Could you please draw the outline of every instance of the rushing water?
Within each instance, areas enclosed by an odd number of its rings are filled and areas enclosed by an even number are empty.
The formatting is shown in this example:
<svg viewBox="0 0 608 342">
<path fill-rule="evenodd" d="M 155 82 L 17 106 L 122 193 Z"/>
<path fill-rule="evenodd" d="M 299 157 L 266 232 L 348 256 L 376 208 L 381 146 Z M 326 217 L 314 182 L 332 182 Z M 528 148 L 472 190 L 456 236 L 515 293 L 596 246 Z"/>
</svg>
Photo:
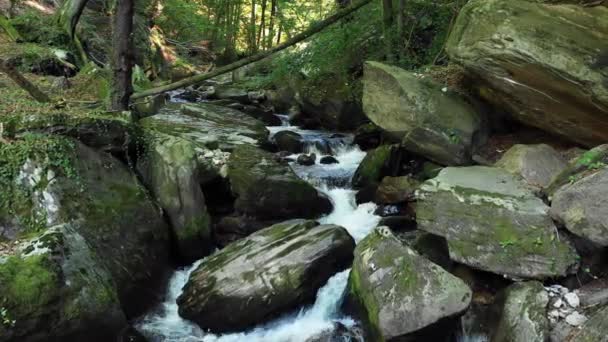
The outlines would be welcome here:
<svg viewBox="0 0 608 342">
<path fill-rule="evenodd" d="M 316 300 L 312 306 L 304 307 L 297 311 L 249 331 L 218 336 L 201 331 L 196 325 L 179 317 L 176 301 L 191 272 L 199 265 L 200 261 L 189 267 L 176 271 L 171 279 L 165 301 L 155 310 L 147 315 L 137 324 L 137 328 L 153 341 L 184 342 L 198 341 L 207 342 L 301 342 L 334 328 L 337 322 L 349 328 L 355 325 L 355 321 L 339 312 L 346 287 L 350 269 L 336 274 L 318 291 Z M 357 147 L 352 145 L 352 137 L 320 131 L 303 130 L 289 125 L 283 117 L 284 127 L 268 127 L 272 135 L 281 130 L 292 130 L 302 135 L 306 142 L 306 153 L 315 152 L 319 158 L 323 155 L 317 147 L 317 142 L 328 143 L 339 163 L 327 165 L 317 164 L 310 166 L 291 165 L 295 172 L 302 178 L 308 181 L 331 199 L 334 206 L 332 213 L 319 219 L 320 223 L 340 225 L 345 228 L 357 242 L 364 238 L 378 223 L 381 218 L 373 214 L 377 206 L 372 203 L 357 205 L 355 201 L 355 191 L 350 188 L 350 180 L 357 167 L 366 154 Z"/>
</svg>

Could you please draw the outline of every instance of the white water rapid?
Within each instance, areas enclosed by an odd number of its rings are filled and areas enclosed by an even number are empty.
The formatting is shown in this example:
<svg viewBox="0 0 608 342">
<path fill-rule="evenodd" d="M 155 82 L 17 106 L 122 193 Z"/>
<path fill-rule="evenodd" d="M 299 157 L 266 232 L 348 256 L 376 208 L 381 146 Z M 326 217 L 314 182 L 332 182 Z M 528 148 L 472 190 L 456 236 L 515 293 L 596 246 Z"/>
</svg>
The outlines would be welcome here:
<svg viewBox="0 0 608 342">
<path fill-rule="evenodd" d="M 336 274 L 318 291 L 316 300 L 312 306 L 304 307 L 297 311 L 249 331 L 218 336 L 203 332 L 194 324 L 178 316 L 176 300 L 191 273 L 198 265 L 200 261 L 190 267 L 176 271 L 171 279 L 165 301 L 159 307 L 142 318 L 136 326 L 142 333 L 152 341 L 183 342 L 242 342 L 303 342 L 312 337 L 335 328 L 336 322 L 348 327 L 354 326 L 356 322 L 352 319 L 343 315 L 340 311 L 350 269 Z M 302 135 L 307 142 L 307 152 L 314 152 L 318 155 L 317 164 L 310 166 L 291 165 L 295 172 L 302 178 L 308 181 L 329 197 L 334 205 L 333 213 L 319 219 L 320 223 L 340 225 L 345 228 L 357 242 L 364 238 L 378 223 L 381 218 L 373 214 L 377 206 L 371 202 L 357 206 L 355 199 L 355 191 L 350 188 L 350 179 L 365 155 L 358 147 L 352 145 L 352 137 L 332 134 L 327 132 L 303 130 L 293 126 L 268 127 L 272 135 L 281 130 L 292 130 Z M 314 144 L 320 141 L 328 142 L 339 164 L 320 165 L 318 161 L 323 154 Z"/>
</svg>

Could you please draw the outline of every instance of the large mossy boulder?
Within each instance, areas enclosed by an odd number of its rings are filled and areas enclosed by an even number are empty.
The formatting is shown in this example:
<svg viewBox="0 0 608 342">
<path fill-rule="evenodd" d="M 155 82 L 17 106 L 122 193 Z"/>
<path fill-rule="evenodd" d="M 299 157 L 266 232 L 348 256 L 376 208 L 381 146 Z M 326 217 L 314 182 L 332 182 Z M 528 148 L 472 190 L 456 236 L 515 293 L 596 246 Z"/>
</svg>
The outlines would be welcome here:
<svg viewBox="0 0 608 342">
<path fill-rule="evenodd" d="M 366 62 L 364 74 L 363 109 L 368 118 L 393 136 L 402 140 L 404 148 L 444 165 L 466 165 L 471 163 L 472 152 L 476 144 L 482 142 L 486 133 L 481 116 L 474 108 L 453 92 L 444 90 L 441 85 L 400 68 L 375 62 Z"/>
<path fill-rule="evenodd" d="M 445 330 L 432 328 L 436 324 L 446 323 L 451 318 L 463 313 L 470 305 L 472 292 L 464 282 L 422 256 L 396 238 L 387 227 L 379 227 L 356 246 L 353 265 L 348 284 L 349 296 L 362 307 L 365 312 L 374 340 L 379 341 L 404 340 L 423 329 L 431 327 L 426 333 L 417 337 L 432 340 L 433 332 L 441 336 L 445 336 Z"/>
<path fill-rule="evenodd" d="M 319 225 L 315 221 L 292 220 L 268 227 L 229 245 L 203 261 L 190 277 L 177 301 L 180 315 L 213 332 L 239 331 L 267 321 L 278 315 L 313 301 L 318 290 L 334 274 L 347 268 L 352 260 L 354 247 L 354 241 L 343 227 L 332 225 Z"/>
<path fill-rule="evenodd" d="M 557 151 L 550 146 L 545 144 L 533 145 L 527 145 L 517 144 L 510 148 L 495 165 L 500 167 L 514 174 L 519 175 L 531 186 L 539 189 L 546 188 L 557 175 L 564 171 L 568 165 L 566 161 Z"/>
<path fill-rule="evenodd" d="M 234 194 L 237 198 L 235 207 L 239 212 L 262 219 L 314 218 L 331 211 L 332 205 L 328 198 L 321 194 L 311 185 L 297 176 L 290 166 L 277 162 L 272 154 L 250 145 L 239 145 L 233 150 L 228 163 L 228 177 Z"/>
<path fill-rule="evenodd" d="M 550 328 L 547 316 L 547 306 L 549 302 L 549 297 L 542 283 L 535 281 L 528 281 L 514 284 L 505 289 L 501 296 L 500 300 L 502 307 L 498 324 L 492 340 L 496 342 L 515 342 L 519 341 L 540 342 L 544 342 L 549 340 L 549 332 Z"/>
<path fill-rule="evenodd" d="M 471 75 L 479 80 L 478 87 L 483 98 L 509 112 L 520 121 L 586 145 L 594 145 L 608 140 L 608 86 L 605 61 L 601 56 L 606 55 L 606 42 L 608 38 L 608 8 L 600 6 L 590 7 L 571 5 L 542 4 L 537 2 L 518 0 L 475 0 L 469 2 L 460 12 L 446 46 L 446 50 L 451 58 L 465 67 Z"/>
<path fill-rule="evenodd" d="M 590 241 L 600 246 L 604 247 L 608 246 L 608 166 L 604 164 L 597 170 L 590 169 L 587 174 L 580 175 L 581 179 L 573 180 L 572 184 L 565 185 L 554 194 L 551 206 L 551 214 L 556 220 L 564 225 L 569 231 Z"/>
<path fill-rule="evenodd" d="M 475 166 L 471 167 L 449 167 L 442 170 L 437 177 L 427 181 L 417 191 L 416 213 L 418 228 L 446 238 L 448 242 L 450 255 L 453 260 L 476 268 L 513 278 L 523 278 L 542 279 L 567 275 L 576 270 L 578 255 L 565 237 L 560 235 L 549 214 L 549 208 L 541 199 L 536 197 L 523 181 L 505 170 L 489 167 Z"/>
<path fill-rule="evenodd" d="M 156 291 L 168 269 L 169 239 L 168 228 L 157 208 L 150 200 L 145 190 L 126 166 L 108 154 L 96 151 L 68 138 L 42 135 L 25 135 L 20 139 L 0 146 L 0 185 L 3 190 L 0 199 L 0 303 L 13 322 L 0 337 L 0 341 L 40 340 L 83 337 L 93 329 L 103 329 L 99 340 L 107 340 L 118 334 L 126 319 L 137 316 L 158 297 Z"/>
<path fill-rule="evenodd" d="M 211 221 L 208 213 L 202 188 L 207 183 L 221 177 L 226 177 L 229 152 L 240 144 L 260 145 L 266 141 L 268 132 L 262 123 L 238 111 L 223 107 L 205 104 L 189 104 L 185 105 L 169 104 L 159 114 L 140 120 L 146 138 L 147 148 L 146 154 L 138 161 L 138 168 L 144 181 L 158 200 L 171 222 L 173 234 L 179 256 L 191 262 L 208 254 L 211 250 Z"/>
<path fill-rule="evenodd" d="M 381 145 L 375 149 L 368 151 L 366 155 L 357 168 L 353 176 L 352 181 L 353 186 L 360 188 L 378 183 L 386 176 L 392 176 L 398 169 L 401 158 L 400 158 L 402 151 L 399 145 Z"/>
</svg>

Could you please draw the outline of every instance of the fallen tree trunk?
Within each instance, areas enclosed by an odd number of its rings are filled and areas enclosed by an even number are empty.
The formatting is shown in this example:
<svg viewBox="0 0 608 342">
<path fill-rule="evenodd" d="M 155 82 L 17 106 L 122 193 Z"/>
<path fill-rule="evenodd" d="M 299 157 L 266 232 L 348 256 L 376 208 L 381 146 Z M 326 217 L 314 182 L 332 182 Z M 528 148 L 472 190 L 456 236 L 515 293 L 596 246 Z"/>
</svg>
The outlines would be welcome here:
<svg viewBox="0 0 608 342">
<path fill-rule="evenodd" d="M 28 80 L 10 65 L 4 60 L 0 58 L 0 71 L 6 74 L 10 78 L 19 86 L 23 89 L 27 91 L 36 101 L 44 103 L 51 101 L 49 97 Z"/>
<path fill-rule="evenodd" d="M 326 19 L 313 25 L 303 32 L 294 36 L 284 43 L 267 50 L 225 66 L 218 68 L 212 72 L 193 76 L 173 83 L 136 93 L 131 96 L 132 100 L 155 95 L 189 86 L 210 79 L 263 59 L 273 54 L 283 50 L 300 42 L 319 32 L 367 4 L 374 0 L 361 0 L 348 7 L 343 9 Z"/>
</svg>

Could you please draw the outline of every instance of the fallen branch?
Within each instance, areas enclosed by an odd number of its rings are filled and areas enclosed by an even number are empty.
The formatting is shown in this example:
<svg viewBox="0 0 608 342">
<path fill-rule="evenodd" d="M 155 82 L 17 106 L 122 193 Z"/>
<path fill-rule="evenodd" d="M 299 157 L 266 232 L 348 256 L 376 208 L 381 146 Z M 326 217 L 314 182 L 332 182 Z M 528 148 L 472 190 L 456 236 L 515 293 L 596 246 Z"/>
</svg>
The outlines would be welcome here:
<svg viewBox="0 0 608 342">
<path fill-rule="evenodd" d="M 284 43 L 267 50 L 225 66 L 221 67 L 210 73 L 196 75 L 167 85 L 154 88 L 133 94 L 131 98 L 132 100 L 155 95 L 189 86 L 218 76 L 252 63 L 266 58 L 271 55 L 283 50 L 300 42 L 321 31 L 327 27 L 335 23 L 339 20 L 371 2 L 373 0 L 362 0 L 340 11 L 326 19 L 313 25 L 305 31 L 294 36 Z"/>
<path fill-rule="evenodd" d="M 0 59 L 0 71 L 6 74 L 10 78 L 19 86 L 23 89 L 27 91 L 35 100 L 39 102 L 46 103 L 51 101 L 49 97 L 17 71 L 14 67 L 9 64 L 6 60 Z"/>
</svg>

